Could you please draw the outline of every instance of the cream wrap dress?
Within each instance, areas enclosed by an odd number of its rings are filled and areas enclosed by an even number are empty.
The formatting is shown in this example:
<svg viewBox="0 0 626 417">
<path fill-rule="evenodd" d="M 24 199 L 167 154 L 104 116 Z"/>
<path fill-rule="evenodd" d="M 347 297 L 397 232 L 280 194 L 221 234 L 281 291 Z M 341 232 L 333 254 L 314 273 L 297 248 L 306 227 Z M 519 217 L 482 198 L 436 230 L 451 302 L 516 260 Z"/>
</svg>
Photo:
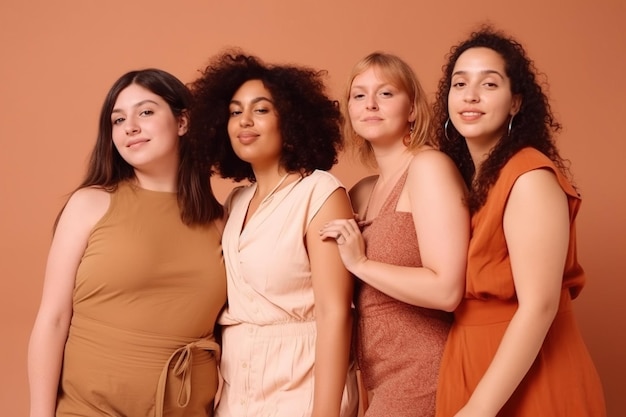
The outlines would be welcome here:
<svg viewBox="0 0 626 417">
<path fill-rule="evenodd" d="M 221 368 L 224 384 L 216 415 L 220 417 L 305 417 L 311 415 L 313 405 L 316 328 L 311 270 L 305 240 L 307 229 L 311 221 L 330 195 L 343 185 L 334 177 L 323 170 L 314 172 L 268 195 L 244 227 L 244 222 L 250 201 L 256 189 L 256 184 L 235 189 L 231 194 L 226 205 L 229 215 L 223 238 L 223 246 L 227 275 L 228 306 L 218 321 L 224 326 Z M 358 401 L 354 372 L 349 372 L 342 402 L 342 417 L 355 416 Z"/>
</svg>

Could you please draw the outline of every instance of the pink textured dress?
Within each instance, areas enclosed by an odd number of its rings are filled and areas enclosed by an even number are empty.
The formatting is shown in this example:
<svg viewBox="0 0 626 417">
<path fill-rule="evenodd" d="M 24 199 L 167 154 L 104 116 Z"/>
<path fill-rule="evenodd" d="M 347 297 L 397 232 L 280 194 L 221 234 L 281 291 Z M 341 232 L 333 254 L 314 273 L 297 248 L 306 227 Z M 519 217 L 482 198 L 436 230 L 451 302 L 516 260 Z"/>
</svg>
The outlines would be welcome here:
<svg viewBox="0 0 626 417">
<path fill-rule="evenodd" d="M 359 281 L 355 302 L 358 316 L 357 341 L 357 356 L 365 387 L 369 391 L 370 401 L 365 416 L 370 417 L 426 417 L 435 415 L 435 397 L 440 361 L 453 315 L 445 312 L 413 306 L 397 300 L 364 283 Z M 395 265 L 418 267 L 422 265 L 412 213 L 396 211 L 396 206 L 408 174 L 408 169 L 395 185 L 377 217 L 363 226 L 363 235 L 366 245 L 366 254 L 369 259 Z"/>
</svg>

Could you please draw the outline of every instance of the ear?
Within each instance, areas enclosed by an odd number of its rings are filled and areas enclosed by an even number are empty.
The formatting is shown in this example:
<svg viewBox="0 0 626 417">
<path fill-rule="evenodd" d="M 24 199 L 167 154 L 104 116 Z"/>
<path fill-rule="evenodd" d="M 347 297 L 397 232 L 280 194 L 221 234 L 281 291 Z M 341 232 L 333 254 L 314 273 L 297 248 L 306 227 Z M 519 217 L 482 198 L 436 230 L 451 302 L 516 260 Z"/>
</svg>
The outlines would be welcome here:
<svg viewBox="0 0 626 417">
<path fill-rule="evenodd" d="M 521 107 L 522 103 L 522 98 L 520 94 L 517 94 L 512 97 L 512 101 L 510 113 L 511 116 L 515 116 L 519 111 Z"/>
<path fill-rule="evenodd" d="M 411 123 L 415 122 L 417 117 L 417 113 L 416 106 L 413 104 L 412 103 L 411 108 L 408 117 L 408 122 Z"/>
<path fill-rule="evenodd" d="M 187 111 L 185 110 L 178 118 L 178 137 L 182 136 L 187 133 L 189 125 L 189 116 Z"/>
</svg>

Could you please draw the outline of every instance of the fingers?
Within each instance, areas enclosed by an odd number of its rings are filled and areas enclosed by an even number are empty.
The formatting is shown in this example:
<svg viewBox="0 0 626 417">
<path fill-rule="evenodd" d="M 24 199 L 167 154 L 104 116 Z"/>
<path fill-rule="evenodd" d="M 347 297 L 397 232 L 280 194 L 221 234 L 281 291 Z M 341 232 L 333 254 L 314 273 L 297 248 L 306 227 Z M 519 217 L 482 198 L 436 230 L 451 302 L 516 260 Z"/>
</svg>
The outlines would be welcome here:
<svg viewBox="0 0 626 417">
<path fill-rule="evenodd" d="M 325 224 L 319 232 L 322 239 L 335 239 L 337 243 L 341 245 L 345 243 L 350 237 L 360 233 L 358 226 L 355 220 L 351 219 L 338 219 Z"/>
</svg>

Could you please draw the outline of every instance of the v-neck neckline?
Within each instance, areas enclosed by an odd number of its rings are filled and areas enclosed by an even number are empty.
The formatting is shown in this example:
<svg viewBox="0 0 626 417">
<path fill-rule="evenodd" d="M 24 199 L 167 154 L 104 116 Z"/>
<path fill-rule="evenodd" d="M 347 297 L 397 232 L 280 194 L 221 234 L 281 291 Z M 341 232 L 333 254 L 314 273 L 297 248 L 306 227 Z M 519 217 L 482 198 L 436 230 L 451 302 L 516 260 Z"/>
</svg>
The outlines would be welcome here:
<svg viewBox="0 0 626 417">
<path fill-rule="evenodd" d="M 288 190 L 290 190 L 305 177 L 301 175 L 292 182 L 288 184 L 284 187 L 280 188 L 284 183 L 290 174 L 288 172 L 272 189 L 262 200 L 257 207 L 254 213 L 246 220 L 251 202 L 255 194 L 258 185 L 255 183 L 249 188 L 249 194 L 245 203 L 245 209 L 242 214 L 239 227 L 239 238 L 243 237 L 250 227 L 257 219 L 259 215 L 276 196 L 280 196 Z"/>
</svg>

